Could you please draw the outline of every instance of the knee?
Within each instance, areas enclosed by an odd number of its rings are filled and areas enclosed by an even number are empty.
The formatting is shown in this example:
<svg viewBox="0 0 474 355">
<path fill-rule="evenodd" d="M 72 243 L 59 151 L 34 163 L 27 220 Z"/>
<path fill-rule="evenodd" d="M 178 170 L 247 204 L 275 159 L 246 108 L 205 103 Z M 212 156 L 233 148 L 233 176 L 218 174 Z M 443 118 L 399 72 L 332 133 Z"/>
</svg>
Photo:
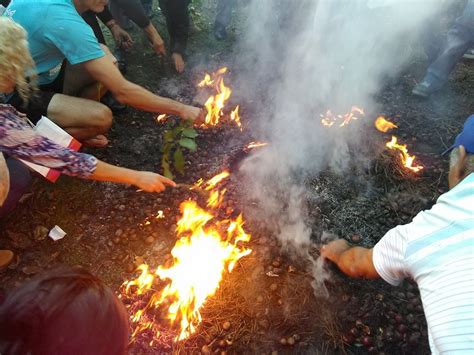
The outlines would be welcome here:
<svg viewBox="0 0 474 355">
<path fill-rule="evenodd" d="M 100 133 L 104 133 L 108 131 L 110 128 L 112 124 L 113 115 L 111 110 L 106 106 L 102 104 L 98 104 L 96 108 L 93 117 L 94 115 L 94 124 L 100 132 Z"/>
</svg>

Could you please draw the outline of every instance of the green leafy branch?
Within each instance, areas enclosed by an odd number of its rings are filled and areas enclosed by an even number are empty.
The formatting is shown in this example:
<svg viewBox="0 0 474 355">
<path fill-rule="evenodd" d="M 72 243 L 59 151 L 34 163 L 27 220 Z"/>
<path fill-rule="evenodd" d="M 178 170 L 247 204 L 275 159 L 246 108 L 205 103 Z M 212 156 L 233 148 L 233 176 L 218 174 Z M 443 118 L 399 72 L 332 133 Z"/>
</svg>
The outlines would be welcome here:
<svg viewBox="0 0 474 355">
<path fill-rule="evenodd" d="M 193 122 L 180 120 L 177 126 L 171 127 L 165 131 L 163 138 L 162 155 L 162 160 L 161 164 L 163 169 L 163 175 L 173 180 L 172 167 L 182 175 L 185 169 L 185 164 L 184 149 L 194 152 L 197 148 L 196 139 L 198 132 L 193 127 Z"/>
</svg>

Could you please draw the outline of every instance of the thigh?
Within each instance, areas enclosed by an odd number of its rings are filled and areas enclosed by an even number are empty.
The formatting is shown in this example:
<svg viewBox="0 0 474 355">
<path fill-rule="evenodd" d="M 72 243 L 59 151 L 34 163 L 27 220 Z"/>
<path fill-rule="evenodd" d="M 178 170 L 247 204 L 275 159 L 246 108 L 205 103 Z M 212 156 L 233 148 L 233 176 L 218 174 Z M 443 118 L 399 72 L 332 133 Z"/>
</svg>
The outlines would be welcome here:
<svg viewBox="0 0 474 355">
<path fill-rule="evenodd" d="M 83 64 L 70 65 L 69 62 L 66 67 L 64 82 L 63 94 L 68 95 L 75 96 L 79 96 L 81 91 L 85 88 L 96 82 L 94 78 L 88 73 Z"/>
<path fill-rule="evenodd" d="M 48 107 L 48 117 L 62 128 L 79 127 L 83 127 L 92 125 L 100 119 L 110 111 L 107 107 L 99 102 L 82 98 L 74 97 L 61 94 L 57 94 L 53 96 Z"/>
</svg>

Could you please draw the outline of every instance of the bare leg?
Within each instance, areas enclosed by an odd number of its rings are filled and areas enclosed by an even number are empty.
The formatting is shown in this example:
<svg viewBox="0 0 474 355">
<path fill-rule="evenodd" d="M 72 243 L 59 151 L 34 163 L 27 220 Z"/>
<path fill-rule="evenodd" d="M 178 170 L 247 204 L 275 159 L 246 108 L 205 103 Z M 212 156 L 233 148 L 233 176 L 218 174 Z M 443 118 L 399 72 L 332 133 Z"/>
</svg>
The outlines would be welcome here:
<svg viewBox="0 0 474 355">
<path fill-rule="evenodd" d="M 112 123 L 112 113 L 110 109 L 104 105 L 98 102 L 81 98 L 73 97 L 60 94 L 55 94 L 48 106 L 48 117 L 78 140 L 91 145 L 100 146 L 105 146 L 107 142 L 106 138 L 102 135 L 108 131 Z"/>
<path fill-rule="evenodd" d="M 70 65 L 69 62 L 66 68 L 63 91 L 64 94 L 70 96 L 80 97 L 91 100 L 100 101 L 101 97 L 108 91 L 101 83 L 99 83 L 87 72 L 82 64 Z M 117 66 L 117 60 L 110 51 L 108 47 L 104 45 L 100 45 L 104 51 L 106 56 Z"/>
</svg>

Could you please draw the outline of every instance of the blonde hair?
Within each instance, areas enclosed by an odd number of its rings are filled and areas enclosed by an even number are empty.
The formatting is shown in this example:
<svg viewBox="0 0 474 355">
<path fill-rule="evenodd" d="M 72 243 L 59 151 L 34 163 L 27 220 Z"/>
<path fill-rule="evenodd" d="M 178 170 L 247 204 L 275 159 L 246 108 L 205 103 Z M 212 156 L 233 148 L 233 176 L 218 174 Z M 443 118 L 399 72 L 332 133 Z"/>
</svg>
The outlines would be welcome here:
<svg viewBox="0 0 474 355">
<path fill-rule="evenodd" d="M 23 100 L 27 102 L 29 97 L 35 89 L 34 83 L 36 79 L 35 65 L 28 48 L 27 33 L 22 27 L 9 18 L 4 16 L 0 16 L 0 81 L 6 78 L 11 79 L 16 83 L 16 89 Z"/>
</svg>

